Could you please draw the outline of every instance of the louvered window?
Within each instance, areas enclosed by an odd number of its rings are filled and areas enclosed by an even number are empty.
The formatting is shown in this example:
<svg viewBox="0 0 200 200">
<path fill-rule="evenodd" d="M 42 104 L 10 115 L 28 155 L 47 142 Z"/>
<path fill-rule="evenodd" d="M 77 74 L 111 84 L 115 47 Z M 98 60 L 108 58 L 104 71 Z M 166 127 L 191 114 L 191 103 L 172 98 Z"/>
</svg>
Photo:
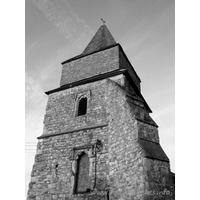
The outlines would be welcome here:
<svg viewBox="0 0 200 200">
<path fill-rule="evenodd" d="M 78 108 L 78 112 L 77 116 L 85 115 L 87 112 L 87 97 L 83 97 L 85 98 L 81 98 L 79 101 Z"/>
</svg>

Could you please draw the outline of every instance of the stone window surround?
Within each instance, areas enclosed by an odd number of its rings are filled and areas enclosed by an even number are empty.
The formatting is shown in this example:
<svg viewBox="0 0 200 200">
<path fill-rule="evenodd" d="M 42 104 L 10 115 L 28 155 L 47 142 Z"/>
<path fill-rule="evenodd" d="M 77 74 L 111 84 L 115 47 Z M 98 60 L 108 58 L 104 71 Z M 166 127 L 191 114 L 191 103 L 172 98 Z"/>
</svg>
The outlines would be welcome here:
<svg viewBox="0 0 200 200">
<path fill-rule="evenodd" d="M 89 170 L 89 176 L 92 177 L 92 171 L 93 165 L 92 167 L 93 161 L 94 156 L 95 158 L 94 145 L 95 144 L 90 144 L 92 145 L 86 145 L 78 147 L 76 147 L 71 150 L 70 161 L 71 159 L 71 176 L 72 184 L 71 182 L 73 189 L 73 194 L 76 194 L 87 193 L 91 191 L 85 192 L 77 192 L 76 189 L 76 180 L 78 164 L 78 160 L 80 155 L 82 155 L 82 153 L 84 153 L 88 155 L 90 163 Z M 93 187 L 92 184 L 90 188 L 92 191 Z M 91 180 L 91 184 L 93 182 L 92 178 Z"/>
<path fill-rule="evenodd" d="M 101 152 L 103 145 L 101 141 L 98 138 L 94 144 L 90 144 L 77 147 L 74 147 L 71 151 L 69 159 L 71 160 L 71 186 L 72 192 L 74 195 L 79 194 L 89 193 L 95 189 L 96 185 L 96 168 L 97 162 L 96 158 L 97 152 Z M 91 184 L 89 189 L 91 190 L 84 192 L 78 192 L 77 194 L 76 187 L 76 177 L 78 165 L 77 165 L 79 157 L 83 153 L 84 153 L 88 155 L 90 164 L 89 167 L 89 175 L 91 178 L 90 182 Z M 93 166 L 93 163 L 95 163 L 95 166 Z"/>
<path fill-rule="evenodd" d="M 89 112 L 90 97 L 90 93 L 91 93 L 89 89 L 88 91 L 84 91 L 77 94 L 75 100 L 75 117 L 81 117 L 86 116 Z M 87 98 L 87 105 L 86 114 L 78 116 L 79 101 L 83 98 Z"/>
<path fill-rule="evenodd" d="M 84 152 L 86 151 L 82 151 L 82 152 L 78 154 L 75 162 L 76 162 L 75 166 L 76 170 L 75 177 L 75 181 L 74 190 L 76 194 L 81 193 L 87 193 L 91 191 L 91 162 L 89 157 L 87 153 Z M 83 164 L 82 162 L 83 160 Z M 86 172 L 85 170 L 86 168 Z"/>
</svg>

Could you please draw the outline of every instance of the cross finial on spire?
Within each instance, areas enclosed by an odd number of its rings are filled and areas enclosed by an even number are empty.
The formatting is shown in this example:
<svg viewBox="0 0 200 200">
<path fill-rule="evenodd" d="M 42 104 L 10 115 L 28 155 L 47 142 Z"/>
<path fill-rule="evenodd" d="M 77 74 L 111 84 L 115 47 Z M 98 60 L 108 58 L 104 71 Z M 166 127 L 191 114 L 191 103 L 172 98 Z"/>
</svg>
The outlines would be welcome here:
<svg viewBox="0 0 200 200">
<path fill-rule="evenodd" d="M 102 18 L 101 19 L 104 25 L 106 23 Z"/>
</svg>

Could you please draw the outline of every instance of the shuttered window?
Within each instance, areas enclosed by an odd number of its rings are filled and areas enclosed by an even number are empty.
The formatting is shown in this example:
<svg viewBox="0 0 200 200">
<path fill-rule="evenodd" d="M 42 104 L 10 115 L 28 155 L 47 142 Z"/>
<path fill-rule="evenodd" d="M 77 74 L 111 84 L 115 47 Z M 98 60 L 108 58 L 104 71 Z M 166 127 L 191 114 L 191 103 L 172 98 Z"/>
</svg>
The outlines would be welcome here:
<svg viewBox="0 0 200 200">
<path fill-rule="evenodd" d="M 85 115 L 87 112 L 87 99 L 85 96 L 83 99 L 82 97 L 79 101 L 78 108 L 78 112 L 77 116 Z"/>
</svg>

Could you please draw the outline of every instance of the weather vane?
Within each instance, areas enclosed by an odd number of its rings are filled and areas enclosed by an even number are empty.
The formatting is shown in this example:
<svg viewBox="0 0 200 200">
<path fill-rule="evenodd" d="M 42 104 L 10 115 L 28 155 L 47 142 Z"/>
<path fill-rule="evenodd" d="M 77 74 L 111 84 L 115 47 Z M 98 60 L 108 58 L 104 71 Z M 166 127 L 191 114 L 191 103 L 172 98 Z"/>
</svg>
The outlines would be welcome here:
<svg viewBox="0 0 200 200">
<path fill-rule="evenodd" d="M 102 18 L 101 19 L 104 25 L 106 23 Z"/>
</svg>

